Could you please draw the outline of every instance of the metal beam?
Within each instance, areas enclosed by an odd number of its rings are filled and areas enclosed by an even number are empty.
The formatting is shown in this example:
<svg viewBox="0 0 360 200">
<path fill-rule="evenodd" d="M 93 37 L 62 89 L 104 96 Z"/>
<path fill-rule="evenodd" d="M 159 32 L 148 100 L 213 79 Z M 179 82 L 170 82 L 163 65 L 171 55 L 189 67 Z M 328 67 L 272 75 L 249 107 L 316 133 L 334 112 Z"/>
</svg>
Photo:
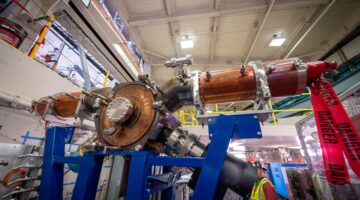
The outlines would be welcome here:
<svg viewBox="0 0 360 200">
<path fill-rule="evenodd" d="M 185 11 L 174 13 L 170 18 L 167 14 L 151 13 L 146 13 L 146 15 L 130 16 L 128 23 L 129 26 L 143 26 L 168 23 L 168 22 L 175 21 L 194 20 L 221 16 L 221 15 L 234 13 L 238 14 L 240 13 L 245 15 L 248 14 L 252 14 L 256 12 L 262 13 L 268 6 L 264 2 L 260 1 L 247 1 L 245 2 L 229 4 L 222 4 L 220 10 L 216 10 L 216 8 L 208 8 L 200 9 L 198 8 L 188 9 Z M 291 9 L 316 5 L 323 5 L 328 3 L 328 0 L 304 0 L 292 1 L 284 0 L 280 0 L 277 4 L 274 9 Z M 217 4 L 220 5 L 220 3 Z"/>
<path fill-rule="evenodd" d="M 250 56 L 260 35 L 269 15 L 275 3 L 275 0 L 272 0 L 272 1 L 266 12 L 261 24 L 251 45 L 247 55 L 245 59 L 244 63 L 247 63 Z"/>
<path fill-rule="evenodd" d="M 178 46 L 176 40 L 176 33 L 173 22 L 169 22 L 168 24 L 170 37 L 171 37 L 171 41 L 173 45 L 176 58 L 177 57 L 179 57 L 179 53 Z"/>
<path fill-rule="evenodd" d="M 213 20 L 211 31 L 210 39 L 210 43 L 209 58 L 210 62 L 213 61 L 214 56 L 216 47 L 217 34 L 218 18 L 219 17 L 214 17 Z"/>
<path fill-rule="evenodd" d="M 318 12 L 316 12 L 319 8 L 321 6 L 312 6 L 305 12 L 301 21 L 302 22 L 297 23 L 296 27 L 294 28 L 290 34 L 286 36 L 287 38 L 286 44 L 282 47 L 279 50 L 276 54 L 275 57 L 277 59 L 281 59 L 285 53 L 288 48 L 296 42 L 296 39 L 300 37 L 302 32 L 305 30 L 306 26 L 310 25 L 311 23 L 310 21 L 312 18 Z"/>
<path fill-rule="evenodd" d="M 143 48 L 147 48 L 146 47 L 140 36 L 136 27 L 131 27 L 128 22 L 130 17 L 128 11 L 129 10 L 123 9 L 128 7 L 125 5 L 125 1 L 115 1 L 113 2 L 116 6 L 118 11 L 118 15 L 123 19 L 122 21 L 124 22 L 125 26 L 129 32 L 129 33 L 137 46 L 142 56 L 144 56 L 144 60 L 147 62 L 151 61 L 146 56 L 142 50 Z"/>
<path fill-rule="evenodd" d="M 83 75 L 82 75 L 84 79 L 84 83 L 83 87 L 86 89 L 90 89 L 91 87 L 91 83 L 89 71 L 87 65 L 86 55 L 85 52 L 84 48 L 80 42 L 78 42 L 78 49 L 80 60 L 80 62 L 82 70 Z"/>
<path fill-rule="evenodd" d="M 243 64 L 244 63 L 239 60 L 228 62 L 228 60 L 219 58 L 214 59 L 211 63 L 208 58 L 197 58 L 199 59 L 195 59 L 193 64 L 191 66 L 192 69 L 197 66 L 216 67 L 231 67 L 242 66 Z M 160 59 L 155 61 L 150 65 L 154 66 L 159 65 L 163 66 L 165 61 L 167 61 L 164 59 Z"/>
<path fill-rule="evenodd" d="M 286 55 L 285 58 L 288 58 L 299 45 L 310 32 L 316 25 L 333 5 L 336 1 L 337 0 L 332 0 L 321 13 L 317 18 L 306 31 L 297 42 Z"/>
<path fill-rule="evenodd" d="M 172 43 L 174 47 L 175 56 L 178 57 L 179 57 L 179 53 L 178 46 L 176 42 L 176 30 L 172 21 L 169 21 L 168 24 L 169 29 L 169 33 L 171 38 Z M 167 16 L 171 18 L 174 14 L 176 12 L 176 8 L 174 0 L 166 0 L 164 1 L 164 5 L 167 15 Z"/>
<path fill-rule="evenodd" d="M 214 56 L 216 47 L 217 35 L 218 21 L 218 17 L 214 17 L 212 23 L 211 31 L 210 40 L 209 58 L 210 62 L 213 61 Z M 214 0 L 214 6 L 215 10 L 219 11 L 220 9 L 220 0 Z"/>
<path fill-rule="evenodd" d="M 157 57 L 163 59 L 167 60 L 170 59 L 170 58 L 166 56 L 156 52 L 150 50 L 144 49 L 143 48 L 143 52 L 149 55 Z"/>
</svg>

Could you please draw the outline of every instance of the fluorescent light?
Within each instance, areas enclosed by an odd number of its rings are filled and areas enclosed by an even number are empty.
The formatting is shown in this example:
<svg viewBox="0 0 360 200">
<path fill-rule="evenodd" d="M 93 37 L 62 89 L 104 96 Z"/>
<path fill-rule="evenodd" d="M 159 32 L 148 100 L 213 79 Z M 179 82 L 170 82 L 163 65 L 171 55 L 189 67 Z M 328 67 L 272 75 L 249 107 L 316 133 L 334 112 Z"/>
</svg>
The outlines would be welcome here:
<svg viewBox="0 0 360 200">
<path fill-rule="evenodd" d="M 232 141 L 229 145 L 229 147 L 233 147 L 238 146 L 244 143 L 239 141 L 238 141 L 234 140 L 236 141 Z"/>
<path fill-rule="evenodd" d="M 245 146 L 235 146 L 231 149 L 234 151 L 245 151 L 245 149 L 246 151 Z"/>
<path fill-rule="evenodd" d="M 271 47 L 276 47 L 280 46 L 285 42 L 286 38 L 276 38 L 276 37 L 272 39 L 269 45 Z"/>
<path fill-rule="evenodd" d="M 187 40 L 182 40 L 180 44 L 181 44 L 181 47 L 182 49 L 193 48 L 194 44 L 194 41 L 191 39 L 185 39 Z"/>
<path fill-rule="evenodd" d="M 246 159 L 246 155 L 241 153 L 236 153 L 232 155 L 234 155 L 234 156 L 240 159 Z"/>
<path fill-rule="evenodd" d="M 82 0 L 83 4 L 88 8 L 91 1 L 92 0 Z"/>
<path fill-rule="evenodd" d="M 122 48 L 119 44 L 116 43 L 112 45 L 114 46 L 114 47 L 121 57 L 122 59 L 128 67 L 133 73 L 134 74 L 137 76 L 139 73 L 136 69 L 136 68 L 129 59 L 128 57 Z"/>
</svg>

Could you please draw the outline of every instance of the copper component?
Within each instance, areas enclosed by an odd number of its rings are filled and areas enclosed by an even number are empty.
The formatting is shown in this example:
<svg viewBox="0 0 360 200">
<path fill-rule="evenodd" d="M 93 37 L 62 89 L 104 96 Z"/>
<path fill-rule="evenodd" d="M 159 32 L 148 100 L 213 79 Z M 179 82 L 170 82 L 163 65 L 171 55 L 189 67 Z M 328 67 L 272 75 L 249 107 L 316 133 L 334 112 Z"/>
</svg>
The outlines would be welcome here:
<svg viewBox="0 0 360 200">
<path fill-rule="evenodd" d="M 263 63 L 268 67 L 269 72 L 268 76 L 268 80 L 271 96 L 274 97 L 290 96 L 302 93 L 306 86 L 306 69 L 300 70 L 295 64 L 293 59 L 289 59 L 285 60 L 280 60 Z"/>
<path fill-rule="evenodd" d="M 70 96 L 65 93 L 60 93 L 53 95 L 54 99 L 53 100 L 48 97 L 45 97 L 33 103 L 33 108 L 36 113 L 42 116 L 46 115 L 47 114 L 45 110 L 47 106 L 47 105 L 50 101 L 54 101 L 49 105 L 51 110 L 54 115 L 62 117 L 73 117 L 75 114 L 78 103 L 79 98 L 81 94 L 81 92 L 73 92 L 75 93 L 70 93 Z"/>
<path fill-rule="evenodd" d="M 154 97 L 152 93 L 144 84 L 137 82 L 119 85 L 113 89 L 113 93 L 114 91 L 113 99 L 119 98 L 121 97 L 130 100 L 134 108 L 134 112 L 132 116 L 126 121 L 122 123 L 118 123 L 111 120 L 106 113 L 107 111 L 107 106 L 105 105 L 101 108 L 100 117 L 98 123 L 98 135 L 100 140 L 108 144 L 113 146 L 117 146 L 123 149 L 132 149 L 139 144 L 143 146 L 145 143 L 149 135 L 155 128 L 158 122 L 158 115 L 156 111 L 152 108 L 152 105 L 155 101 Z"/>
<path fill-rule="evenodd" d="M 245 67 L 245 72 L 241 73 L 241 68 L 237 68 L 225 69 L 220 71 L 216 71 L 210 72 L 210 78 L 204 71 L 200 75 L 200 84 L 199 84 L 201 99 L 204 104 L 220 103 L 250 100 L 254 100 L 256 97 L 256 81 L 252 67 Z"/>
<path fill-rule="evenodd" d="M 15 188 L 21 185 L 22 183 L 21 181 L 17 181 L 10 184 L 10 180 L 14 178 L 13 177 L 19 176 L 20 178 L 24 178 L 26 177 L 28 173 L 28 169 L 24 167 L 19 167 L 21 168 L 14 168 L 7 172 L 2 181 L 3 186 L 7 188 Z"/>
<path fill-rule="evenodd" d="M 74 117 L 78 104 L 82 92 L 74 92 L 72 93 L 58 93 L 49 97 L 45 97 L 33 103 L 32 107 L 35 112 L 39 115 L 44 116 L 47 114 L 52 114 L 61 117 Z M 110 88 L 96 88 L 87 92 L 100 95 L 104 97 L 108 96 L 110 92 Z M 96 98 L 96 95 L 92 96 L 88 98 L 83 102 L 87 106 L 88 112 L 92 113 L 96 111 L 92 106 L 93 102 Z M 45 113 L 48 105 L 50 113 Z"/>
</svg>

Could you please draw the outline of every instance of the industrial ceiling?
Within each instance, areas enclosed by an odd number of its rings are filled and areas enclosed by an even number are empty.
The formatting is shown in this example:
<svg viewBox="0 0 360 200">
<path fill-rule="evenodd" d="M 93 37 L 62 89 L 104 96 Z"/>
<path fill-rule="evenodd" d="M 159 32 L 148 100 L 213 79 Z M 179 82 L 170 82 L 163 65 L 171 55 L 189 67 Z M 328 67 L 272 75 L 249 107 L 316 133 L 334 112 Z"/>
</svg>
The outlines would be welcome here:
<svg viewBox="0 0 360 200">
<path fill-rule="evenodd" d="M 164 69 L 162 65 L 166 59 L 183 56 L 190 54 L 194 57 L 195 69 L 207 70 L 218 67 L 237 66 L 252 60 L 270 60 L 296 56 L 305 59 L 318 59 L 324 54 L 342 38 L 359 24 L 360 14 L 360 0 L 273 0 L 181 0 L 126 0 L 113 2 L 127 23 L 128 28 L 148 62 L 152 65 L 152 79 L 162 84 L 169 76 L 176 74 L 172 69 Z M 280 47 L 268 47 L 274 35 L 285 37 L 285 43 Z M 179 42 L 188 36 L 194 40 L 194 48 L 182 49 Z"/>
</svg>

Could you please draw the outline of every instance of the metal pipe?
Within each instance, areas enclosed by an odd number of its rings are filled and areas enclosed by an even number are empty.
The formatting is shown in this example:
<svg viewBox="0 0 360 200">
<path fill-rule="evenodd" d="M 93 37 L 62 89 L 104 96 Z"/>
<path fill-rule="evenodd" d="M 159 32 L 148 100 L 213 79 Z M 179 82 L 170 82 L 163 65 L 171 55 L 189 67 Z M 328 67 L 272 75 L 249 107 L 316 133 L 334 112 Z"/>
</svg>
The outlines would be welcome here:
<svg viewBox="0 0 360 200">
<path fill-rule="evenodd" d="M 8 104 L 10 108 L 11 107 L 22 108 L 24 109 L 31 110 L 31 100 L 29 100 L 25 98 L 7 91 L 3 90 L 0 89 L 0 102 L 4 102 Z"/>
<path fill-rule="evenodd" d="M 231 103 L 226 107 L 221 111 L 223 112 L 228 110 L 226 109 L 228 109 L 236 102 L 233 102 Z"/>
<path fill-rule="evenodd" d="M 43 42 L 47 33 L 48 32 L 51 25 L 55 18 L 55 15 L 51 15 L 49 18 L 47 23 L 40 32 L 39 35 L 38 40 L 36 41 L 34 45 L 31 49 L 28 55 L 30 58 L 34 58 L 36 54 L 37 53 L 40 46 Z"/>
<path fill-rule="evenodd" d="M 42 155 L 32 154 L 23 154 L 25 155 L 21 155 L 16 158 L 20 158 L 19 159 L 31 157 L 39 158 L 43 158 L 43 156 Z"/>
<path fill-rule="evenodd" d="M 193 105 L 192 87 L 192 83 L 191 82 L 178 77 L 170 80 L 165 83 L 161 88 L 162 91 L 164 95 L 164 99 L 163 101 L 165 106 L 170 112 L 174 112 L 179 109 L 183 106 L 188 105 Z"/>
<path fill-rule="evenodd" d="M 7 184 L 10 185 L 11 185 L 18 182 L 31 181 L 36 180 L 40 180 L 40 176 L 35 176 L 37 177 L 31 177 L 19 178 L 12 181 Z"/>
<path fill-rule="evenodd" d="M 18 190 L 13 191 L 7 194 L 2 196 L 2 199 L 7 199 L 9 197 L 13 196 L 13 195 L 22 193 L 34 191 L 39 190 L 39 187 L 37 186 L 33 188 L 22 189 L 22 188 Z"/>
<path fill-rule="evenodd" d="M 267 10 L 267 11 L 261 24 L 253 42 L 252 43 L 248 53 L 245 59 L 245 62 L 243 63 L 247 63 L 250 56 L 254 48 L 259 36 L 260 36 L 260 32 L 261 33 L 266 21 L 267 21 L 267 19 L 274 5 L 275 1 L 276 0 L 272 0 L 272 1 L 268 9 Z"/>
<path fill-rule="evenodd" d="M 290 51 L 286 54 L 285 59 L 289 57 L 292 52 L 293 54 L 293 52 L 303 40 L 315 26 L 326 13 L 336 1 L 337 0 L 332 0 L 327 6 L 321 13 L 317 18 L 306 31 L 293 47 L 292 47 Z"/>
<path fill-rule="evenodd" d="M 78 42 L 78 49 L 80 58 L 80 62 L 82 70 L 83 77 L 84 79 L 84 83 L 83 87 L 86 89 L 90 89 L 91 85 L 91 83 L 89 71 L 87 64 L 85 49 L 84 48 L 80 42 Z"/>
<path fill-rule="evenodd" d="M 275 114 L 275 112 L 273 110 L 273 104 L 271 99 L 270 98 L 268 102 L 270 109 L 274 112 L 271 113 L 274 125 L 275 124 L 276 125 L 277 124 L 277 120 Z"/>
<path fill-rule="evenodd" d="M 109 78 L 110 70 L 108 70 L 110 69 L 106 70 L 105 81 L 104 79 L 103 87 L 106 88 L 107 87 L 107 83 Z"/>
<path fill-rule="evenodd" d="M 12 0 L 13 4 L 14 3 L 27 13 L 32 19 L 36 19 L 35 18 L 28 9 L 17 0 Z"/>
</svg>

